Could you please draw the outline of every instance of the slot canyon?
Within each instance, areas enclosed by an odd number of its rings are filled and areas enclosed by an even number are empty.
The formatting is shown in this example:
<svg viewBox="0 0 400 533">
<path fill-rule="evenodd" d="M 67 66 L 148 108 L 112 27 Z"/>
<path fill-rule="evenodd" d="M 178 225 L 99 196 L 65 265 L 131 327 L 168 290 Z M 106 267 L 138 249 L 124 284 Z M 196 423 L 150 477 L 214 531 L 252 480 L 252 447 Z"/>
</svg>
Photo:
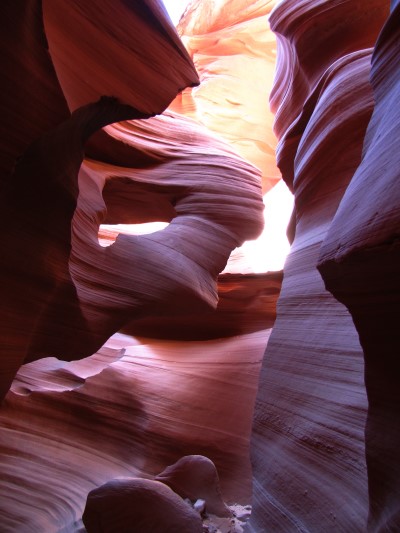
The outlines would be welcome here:
<svg viewBox="0 0 400 533">
<path fill-rule="evenodd" d="M 400 0 L 190 0 L 176 27 L 161 0 L 4 0 L 0 6 L 2 42 L 0 196 L 2 219 L 0 267 L 0 533 L 396 533 L 400 531 L 400 101 Z"/>
</svg>

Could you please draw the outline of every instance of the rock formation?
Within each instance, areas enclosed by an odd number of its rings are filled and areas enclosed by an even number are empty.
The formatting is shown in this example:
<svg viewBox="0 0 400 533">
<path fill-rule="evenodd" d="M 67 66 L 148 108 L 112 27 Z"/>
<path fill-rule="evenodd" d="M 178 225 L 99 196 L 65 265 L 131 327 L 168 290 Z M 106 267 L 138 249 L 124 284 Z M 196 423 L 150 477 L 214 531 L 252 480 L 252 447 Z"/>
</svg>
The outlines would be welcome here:
<svg viewBox="0 0 400 533">
<path fill-rule="evenodd" d="M 254 502 L 249 532 L 398 531 L 400 491 L 398 352 L 399 262 L 398 114 L 399 2 L 340 0 L 192 0 L 178 26 L 179 37 L 159 0 L 118 1 L 16 0 L 0 7 L 2 48 L 0 192 L 2 223 L 0 338 L 0 444 L 0 524 L 3 532 L 76 533 L 83 530 L 82 515 L 89 531 L 118 529 L 151 507 L 141 500 L 149 489 L 175 528 L 201 530 L 201 523 L 183 499 L 154 478 L 166 481 L 183 497 L 195 497 L 202 484 L 187 487 L 186 465 L 195 456 L 218 468 L 217 509 L 224 514 L 225 504 Z M 255 274 L 228 267 L 230 254 L 246 240 L 257 238 L 263 226 L 263 194 L 280 180 L 280 172 L 295 196 L 295 208 L 288 231 L 293 244 L 283 272 Z M 146 234 L 101 229 L 101 225 L 133 225 L 163 221 L 163 229 Z M 206 490 L 201 498 L 213 504 Z M 140 526 L 155 531 L 159 524 Z M 185 484 L 180 486 L 182 461 Z M 271 89 L 271 112 L 266 98 Z"/>
<path fill-rule="evenodd" d="M 230 516 L 230 510 L 223 501 L 220 488 L 218 473 L 214 464 L 211 460 L 206 457 L 198 455 L 189 455 L 181 458 L 173 465 L 168 466 L 164 471 L 157 475 L 155 479 L 167 485 L 183 498 L 187 498 L 195 501 L 199 499 L 204 501 L 207 512 L 220 516 Z"/>
<path fill-rule="evenodd" d="M 199 121 L 178 113 L 175 107 L 160 115 L 181 89 L 200 83 L 190 58 L 159 1 L 145 0 L 133 3 L 104 0 L 97 2 L 17 2 L 2 7 L 4 63 L 7 73 L 2 89 L 2 168 L 1 203 L 3 215 L 1 269 L 1 397 L 6 395 L 0 411 L 1 465 L 0 523 L 4 531 L 79 531 L 87 493 L 118 477 L 150 478 L 181 457 L 192 454 L 206 455 L 217 465 L 223 497 L 227 502 L 250 503 L 251 477 L 248 447 L 259 366 L 275 317 L 275 304 L 280 288 L 282 273 L 241 275 L 227 272 L 219 278 L 232 250 L 261 232 L 263 221 L 262 180 L 266 191 L 278 178 L 275 166 L 270 179 L 249 161 Z M 136 224 L 153 220 L 166 222 L 164 230 L 139 236 L 121 234 L 107 248 L 99 244 L 100 224 Z M 267 150 L 271 169 L 274 145 Z"/>
<path fill-rule="evenodd" d="M 189 5 L 177 28 L 200 77 L 201 83 L 195 90 L 187 89 L 180 94 L 171 105 L 172 109 L 194 118 L 229 142 L 244 158 L 252 162 L 262 173 L 263 190 L 266 191 L 278 181 L 281 177 L 276 165 L 275 154 L 276 139 L 272 131 L 273 115 L 269 107 L 267 96 L 271 90 L 275 60 L 275 37 L 269 29 L 267 18 L 276 0 L 250 0 L 246 2 L 242 0 L 193 0 Z"/>
<path fill-rule="evenodd" d="M 223 270 L 231 251 L 245 240 L 256 237 L 262 226 L 262 209 L 259 172 L 193 121 L 171 113 L 150 119 L 150 115 L 160 112 L 181 88 L 198 83 L 195 71 L 178 37 L 157 2 L 148 1 L 129 8 L 124 1 L 118 10 L 105 0 L 101 5 L 44 2 L 42 27 L 40 5 L 23 8 L 35 21 L 27 20 L 23 31 L 36 39 L 37 56 L 33 54 L 32 61 L 47 61 L 37 92 L 47 99 L 45 83 L 52 83 L 62 105 L 63 120 L 42 131 L 33 133 L 23 146 L 10 146 L 13 157 L 20 158 L 14 169 L 5 174 L 2 198 L 4 216 L 10 226 L 5 232 L 2 271 L 9 282 L 3 285 L 2 337 L 7 339 L 2 360 L 3 396 L 20 364 L 48 355 L 56 355 L 69 360 L 91 355 L 114 333 L 132 319 L 176 312 L 215 309 L 217 300 L 216 276 Z M 101 221 L 137 223 L 155 219 L 172 222 L 161 232 L 138 238 L 120 235 L 114 245 L 105 249 L 98 244 L 97 235 Z M 123 123 L 98 131 L 109 123 L 132 118 L 148 118 L 145 123 Z M 21 73 L 11 71 L 9 85 L 16 95 Z M 24 276 L 25 262 L 21 264 L 20 243 L 24 243 L 25 261 L 29 262 L 30 276 Z M 171 66 L 167 77 L 156 74 L 167 59 Z M 137 44 L 134 29 L 146 33 L 146 42 Z M 123 71 L 128 65 L 139 81 L 134 84 Z M 31 52 L 27 42 L 19 60 L 25 66 L 23 53 Z M 85 150 L 85 160 L 82 166 L 83 148 L 91 135 Z M 114 21 L 109 10 L 119 12 Z M 89 73 L 90 83 L 79 72 Z M 73 113 L 69 118 L 65 100 Z M 106 52 L 98 67 L 101 50 Z M 12 48 L 13 34 L 6 43 Z M 21 123 L 27 117 L 18 115 Z"/>
<path fill-rule="evenodd" d="M 319 255 L 319 269 L 329 291 L 349 309 L 359 336 L 365 359 L 365 384 L 369 403 L 365 439 L 370 504 L 369 525 L 371 531 L 395 531 L 400 529 L 400 432 L 399 424 L 400 408 L 400 365 L 398 358 L 400 351 L 399 312 L 399 283 L 400 261 L 399 235 L 400 221 L 399 153 L 397 143 L 400 133 L 400 111 L 397 102 L 400 89 L 399 70 L 400 4 L 392 1 L 392 11 L 377 41 L 372 59 L 371 81 L 375 100 L 375 108 L 365 136 L 362 161 L 355 173 L 331 224 Z"/>
<path fill-rule="evenodd" d="M 115 5 L 105 0 L 95 6 L 82 8 L 78 3 L 26 2 L 16 2 L 4 8 L 2 39 L 4 44 L 7 71 L 2 102 L 4 109 L 2 159 L 1 207 L 6 225 L 3 232 L 1 270 L 8 283 L 2 283 L 1 338 L 8 340 L 2 347 L 1 398 L 8 389 L 12 378 L 21 363 L 36 357 L 31 352 L 38 332 L 50 313 L 67 316 L 65 328 L 72 323 L 74 328 L 86 329 L 85 319 L 80 309 L 69 311 L 76 294 L 69 272 L 69 259 L 71 244 L 71 220 L 74 214 L 78 193 L 78 173 L 82 161 L 84 144 L 91 135 L 104 126 L 118 120 L 147 117 L 163 110 L 176 93 L 186 85 L 198 83 L 197 75 L 183 47 L 173 29 L 164 30 L 155 2 L 144 2 L 136 7 L 120 2 L 121 14 L 114 20 Z M 181 67 L 176 70 L 175 78 L 163 90 L 158 84 L 151 102 L 146 100 L 149 85 L 154 86 L 154 72 L 145 59 L 135 64 L 136 90 L 132 91 L 121 68 L 110 69 L 109 75 L 95 75 L 98 58 L 92 50 L 116 49 L 107 63 L 115 65 L 130 58 L 144 56 L 143 48 L 154 50 L 161 39 L 171 63 Z M 116 23 L 121 15 L 128 27 L 147 27 L 149 40 L 139 49 L 131 36 L 127 43 L 115 34 Z M 72 43 L 59 34 L 67 17 L 70 26 L 82 37 Z M 91 33 L 98 43 L 87 51 L 83 44 Z M 75 72 L 83 68 L 90 82 Z M 75 47 L 82 47 L 82 56 L 77 56 Z M 64 300 L 68 304 L 61 314 L 60 306 Z M 74 58 L 71 66 L 64 57 Z M 29 276 L 24 272 L 29 264 Z M 76 57 L 82 57 L 81 65 Z"/>
<path fill-rule="evenodd" d="M 83 521 L 88 533 L 101 533 L 105 531 L 112 533 L 128 533 L 132 531 L 145 531 L 157 533 L 202 533 L 203 529 L 200 515 L 171 489 L 163 483 L 157 481 L 142 479 L 122 479 L 111 481 L 90 492 L 83 517 Z"/>
<path fill-rule="evenodd" d="M 278 38 L 278 64 L 271 102 L 276 114 L 275 130 L 279 138 L 277 158 L 283 177 L 294 192 L 296 209 L 292 231 L 294 239 L 286 264 L 276 323 L 268 345 L 260 377 L 252 444 L 255 495 L 252 522 L 252 531 L 365 531 L 367 527 L 371 531 L 394 531 L 398 529 L 398 451 L 397 412 L 398 406 L 397 367 L 393 360 L 398 352 L 398 335 L 395 326 L 399 301 L 397 288 L 398 254 L 396 239 L 398 228 L 398 189 L 395 185 L 398 166 L 392 144 L 399 121 L 395 111 L 391 110 L 397 88 L 394 74 L 398 60 L 395 7 L 373 51 L 373 46 L 388 14 L 389 2 L 369 1 L 368 8 L 357 2 L 287 1 L 279 3 L 269 21 Z"/>
</svg>

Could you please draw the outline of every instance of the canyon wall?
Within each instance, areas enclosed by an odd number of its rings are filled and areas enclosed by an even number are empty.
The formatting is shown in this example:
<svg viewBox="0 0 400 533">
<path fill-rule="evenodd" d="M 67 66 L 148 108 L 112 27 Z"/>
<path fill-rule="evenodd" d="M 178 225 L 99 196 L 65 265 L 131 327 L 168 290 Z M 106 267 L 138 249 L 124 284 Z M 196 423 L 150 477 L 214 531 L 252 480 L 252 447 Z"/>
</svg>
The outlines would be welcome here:
<svg viewBox="0 0 400 533">
<path fill-rule="evenodd" d="M 115 14 L 113 4 L 104 0 L 101 4 L 80 6 L 78 2 L 18 2 L 2 7 L 2 38 L 4 51 L 5 79 L 2 88 L 2 146 L 1 207 L 5 223 L 2 235 L 1 275 L 6 281 L 2 283 L 1 338 L 6 340 L 2 346 L 1 363 L 1 398 L 5 394 L 16 371 L 23 362 L 36 357 L 31 348 L 49 312 L 54 316 L 64 301 L 68 304 L 59 317 L 68 315 L 67 321 L 82 332 L 88 328 L 79 305 L 75 305 L 76 291 L 69 270 L 69 258 L 71 247 L 71 222 L 79 195 L 78 176 L 87 139 L 102 127 L 119 120 L 147 117 L 162 112 L 179 90 L 186 86 L 198 83 L 197 74 L 174 29 L 167 24 L 168 18 L 157 7 L 157 2 L 144 2 L 136 7 L 129 7 L 121 0 Z M 155 82 L 154 66 L 165 65 L 165 61 L 170 61 L 172 75 L 163 88 Z M 133 27 L 142 27 L 148 37 L 148 41 L 138 44 L 132 36 Z M 137 83 L 130 83 L 122 67 L 129 60 Z M 157 50 L 162 41 L 166 57 L 159 57 Z M 115 31 L 119 18 L 123 19 L 120 35 Z M 100 50 L 108 50 L 99 63 Z M 148 63 L 145 51 L 148 47 L 151 59 Z M 154 87 L 153 94 L 149 93 L 149 86 Z"/>
<path fill-rule="evenodd" d="M 395 531 L 400 529 L 400 431 L 399 426 L 400 404 L 399 380 L 400 376 L 399 355 L 400 351 L 399 314 L 400 287 L 399 283 L 400 261 L 399 236 L 400 221 L 399 154 L 397 143 L 400 133 L 400 116 L 398 102 L 400 90 L 399 70 L 400 4 L 392 1 L 392 12 L 377 41 L 372 59 L 371 81 L 374 93 L 375 107 L 364 141 L 362 162 L 357 169 L 336 213 L 320 251 L 319 269 L 327 287 L 337 299 L 349 309 L 359 336 L 365 359 L 365 382 L 369 405 L 365 438 L 370 503 L 369 526 L 372 531 Z"/>
<path fill-rule="evenodd" d="M 1 196 L 2 227 L 0 336 L 1 342 L 0 479 L 0 525 L 5 532 L 75 533 L 83 530 L 82 517 L 88 492 L 116 478 L 135 477 L 150 481 L 184 455 L 207 455 L 217 465 L 223 498 L 229 503 L 254 503 L 249 532 L 395 531 L 399 528 L 398 321 L 399 293 L 397 115 L 400 2 L 340 0 L 192 0 L 176 31 L 159 0 L 16 1 L 0 7 L 4 76 L 1 86 Z M 280 180 L 281 173 L 296 200 L 289 231 L 293 245 L 282 272 L 254 274 L 240 263 L 240 244 L 259 235 L 263 227 L 263 195 Z M 143 235 L 132 226 L 157 221 L 164 227 Z M 115 225 L 130 225 L 130 230 L 115 229 Z"/>
<path fill-rule="evenodd" d="M 398 92 L 396 65 L 398 61 L 398 8 L 392 5 L 393 11 L 374 49 L 375 42 L 388 14 L 389 2 L 373 1 L 365 5 L 359 2 L 287 1 L 280 2 L 269 19 L 278 39 L 278 62 L 271 103 L 276 115 L 275 130 L 279 138 L 277 158 L 283 177 L 295 194 L 295 212 L 290 230 L 293 237 L 292 249 L 286 263 L 276 322 L 264 358 L 255 410 L 252 444 L 254 483 L 254 503 L 251 531 L 398 531 L 398 523 L 398 398 L 397 375 L 398 333 L 394 323 L 398 321 L 398 222 L 397 152 L 393 146 L 398 125 L 397 106 L 392 105 Z"/>
<path fill-rule="evenodd" d="M 0 528 L 6 532 L 80 532 L 87 493 L 118 477 L 152 478 L 184 455 L 201 454 L 215 461 L 225 501 L 250 503 L 252 487 L 249 448 L 252 414 L 261 359 L 275 318 L 275 306 L 282 279 L 281 272 L 242 275 L 240 264 L 222 274 L 232 250 L 261 233 L 263 222 L 263 194 L 280 176 L 274 161 L 275 138 L 269 131 L 270 144 L 264 143 L 261 117 L 272 119 L 261 83 L 251 109 L 244 113 L 249 83 L 239 82 L 252 59 L 272 71 L 273 58 L 263 59 L 261 49 L 269 34 L 266 15 L 272 6 L 259 1 L 242 13 L 243 3 L 235 1 L 235 17 L 229 25 L 240 29 L 236 54 L 222 20 L 212 35 L 231 64 L 228 80 L 215 69 L 213 91 L 226 94 L 235 113 L 213 127 L 181 104 L 200 81 L 194 65 L 160 2 L 155 0 L 79 2 L 61 1 L 10 2 L 1 6 L 5 75 L 1 88 L 2 142 L 1 208 L 3 213 L 1 268 L 1 395 L 4 399 L 0 411 Z M 154 221 L 163 222 L 165 228 L 148 234 L 136 234 L 131 226 Z M 130 232 L 111 231 L 109 242 L 102 242 L 102 224 L 130 224 Z M 235 125 L 242 111 L 250 123 L 243 133 Z M 184 87 L 189 88 L 166 112 L 165 108 Z M 259 28 L 252 40 L 246 26 Z M 218 133 L 231 130 L 230 140 Z M 235 78 L 239 86 L 226 90 Z"/>
</svg>

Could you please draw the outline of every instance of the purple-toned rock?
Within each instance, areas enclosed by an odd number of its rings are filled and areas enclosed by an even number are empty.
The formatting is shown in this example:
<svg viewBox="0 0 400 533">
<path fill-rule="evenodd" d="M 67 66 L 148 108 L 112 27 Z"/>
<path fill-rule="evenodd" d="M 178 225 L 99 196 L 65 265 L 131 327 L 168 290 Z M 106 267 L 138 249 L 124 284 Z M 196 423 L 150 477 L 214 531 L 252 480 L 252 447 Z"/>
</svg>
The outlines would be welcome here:
<svg viewBox="0 0 400 533">
<path fill-rule="evenodd" d="M 180 458 L 175 464 L 168 467 L 156 477 L 156 480 L 161 481 L 170 487 L 183 498 L 188 498 L 191 500 L 203 499 L 206 503 L 206 511 L 219 516 L 228 516 L 231 514 L 229 509 L 223 501 L 220 489 L 218 473 L 214 464 L 211 460 L 206 457 L 199 455 L 191 455 Z"/>
<path fill-rule="evenodd" d="M 134 531 L 140 533 L 202 533 L 202 522 L 198 513 L 167 486 L 157 481 L 137 478 L 113 480 L 90 492 L 88 496 L 85 510 L 83 516 L 83 521 L 88 533 L 130 533 Z"/>
</svg>

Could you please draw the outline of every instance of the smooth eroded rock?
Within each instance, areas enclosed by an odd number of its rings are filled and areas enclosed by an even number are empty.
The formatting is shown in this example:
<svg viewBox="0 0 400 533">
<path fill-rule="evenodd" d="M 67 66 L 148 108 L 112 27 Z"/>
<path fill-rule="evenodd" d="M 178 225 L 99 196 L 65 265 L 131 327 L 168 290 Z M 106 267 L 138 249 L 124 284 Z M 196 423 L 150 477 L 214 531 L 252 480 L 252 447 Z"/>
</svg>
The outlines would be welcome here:
<svg viewBox="0 0 400 533">
<path fill-rule="evenodd" d="M 350 1 L 287 1 L 279 2 L 270 18 L 271 28 L 277 32 L 278 56 L 275 84 L 271 98 L 276 115 L 275 130 L 278 136 L 277 159 L 284 179 L 295 195 L 293 243 L 285 265 L 282 289 L 277 306 L 277 318 L 264 358 L 255 410 L 252 443 L 254 489 L 251 531 L 295 532 L 300 531 L 362 531 L 366 528 L 368 512 L 368 486 L 364 434 L 368 403 L 365 389 L 363 351 L 350 312 L 327 291 L 317 268 L 320 250 L 342 198 L 362 158 L 363 139 L 375 104 L 369 79 L 372 48 L 387 14 L 387 2 L 374 1 L 366 5 Z M 356 202 L 351 208 L 357 214 Z"/>
<path fill-rule="evenodd" d="M 188 498 L 194 501 L 198 499 L 204 500 L 206 505 L 206 511 L 219 516 L 228 516 L 231 514 L 229 509 L 225 504 L 222 498 L 219 482 L 218 473 L 214 463 L 208 458 L 200 455 L 191 455 L 180 458 L 175 464 L 168 467 L 162 472 L 156 476 L 156 479 L 166 484 L 170 487 L 183 498 Z"/>
<path fill-rule="evenodd" d="M 157 481 L 136 478 L 126 479 L 113 480 L 90 492 L 88 496 L 83 518 L 84 524 L 88 533 L 130 533 L 134 531 L 140 533 L 202 533 L 202 522 L 199 514 L 167 486 Z"/>
<path fill-rule="evenodd" d="M 375 101 L 375 108 L 365 136 L 362 159 L 341 202 L 320 250 L 318 267 L 329 291 L 350 310 L 363 349 L 365 364 L 365 382 L 369 404 L 365 438 L 369 496 L 369 531 L 397 531 L 400 527 L 400 430 L 398 422 L 400 415 L 400 365 L 399 361 L 400 345 L 399 315 L 400 301 L 400 284 L 399 280 L 400 262 L 399 230 L 400 226 L 400 190 L 399 183 L 400 153 L 398 147 L 400 131 L 400 115 L 398 103 L 400 92 L 399 64 L 400 4 L 392 2 L 392 11 L 378 39 L 372 58 L 371 80 Z"/>
</svg>

